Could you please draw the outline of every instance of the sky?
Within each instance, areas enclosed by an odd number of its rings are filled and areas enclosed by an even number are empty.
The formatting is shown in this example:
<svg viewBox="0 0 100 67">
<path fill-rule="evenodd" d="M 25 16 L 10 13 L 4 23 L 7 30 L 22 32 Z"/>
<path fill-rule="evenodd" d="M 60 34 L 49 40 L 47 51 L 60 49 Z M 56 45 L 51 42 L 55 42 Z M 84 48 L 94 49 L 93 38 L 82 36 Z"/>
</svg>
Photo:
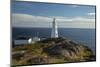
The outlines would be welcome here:
<svg viewBox="0 0 100 67">
<path fill-rule="evenodd" d="M 55 4 L 37 2 L 27 2 L 13 1 L 11 5 L 12 19 L 12 26 L 15 27 L 52 27 L 52 24 L 53 18 L 56 18 L 56 21 L 58 25 L 58 27 L 65 28 L 95 28 L 95 6 L 91 5 L 93 6 L 87 5 L 83 5 L 67 4 Z"/>
</svg>

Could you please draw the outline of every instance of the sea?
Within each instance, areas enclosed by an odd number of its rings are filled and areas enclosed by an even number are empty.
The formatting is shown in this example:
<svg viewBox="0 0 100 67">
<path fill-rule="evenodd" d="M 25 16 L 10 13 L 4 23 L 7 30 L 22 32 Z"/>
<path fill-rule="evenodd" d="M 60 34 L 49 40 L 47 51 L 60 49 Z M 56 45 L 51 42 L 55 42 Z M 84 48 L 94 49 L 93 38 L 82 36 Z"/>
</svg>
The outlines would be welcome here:
<svg viewBox="0 0 100 67">
<path fill-rule="evenodd" d="M 82 43 L 90 48 L 91 48 L 95 55 L 96 51 L 96 38 L 95 29 L 90 29 L 76 28 L 58 28 L 58 33 L 59 37 L 66 37 L 64 38 L 69 39 L 77 42 Z M 36 37 L 37 36 L 41 38 L 50 38 L 51 36 L 51 28 L 19 28 L 13 27 L 12 30 L 12 39 L 14 39 L 19 36 L 25 36 Z"/>
</svg>

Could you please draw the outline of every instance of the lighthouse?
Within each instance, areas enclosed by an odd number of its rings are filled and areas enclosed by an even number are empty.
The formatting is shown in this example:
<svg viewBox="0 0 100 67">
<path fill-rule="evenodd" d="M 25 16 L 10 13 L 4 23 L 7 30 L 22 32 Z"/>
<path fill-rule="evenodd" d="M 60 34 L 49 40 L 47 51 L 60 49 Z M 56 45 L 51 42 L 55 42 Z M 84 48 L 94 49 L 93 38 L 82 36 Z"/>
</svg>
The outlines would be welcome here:
<svg viewBox="0 0 100 67">
<path fill-rule="evenodd" d="M 52 38 L 57 38 L 58 36 L 58 29 L 57 25 L 56 20 L 57 19 L 53 18 L 52 26 L 51 37 Z"/>
</svg>

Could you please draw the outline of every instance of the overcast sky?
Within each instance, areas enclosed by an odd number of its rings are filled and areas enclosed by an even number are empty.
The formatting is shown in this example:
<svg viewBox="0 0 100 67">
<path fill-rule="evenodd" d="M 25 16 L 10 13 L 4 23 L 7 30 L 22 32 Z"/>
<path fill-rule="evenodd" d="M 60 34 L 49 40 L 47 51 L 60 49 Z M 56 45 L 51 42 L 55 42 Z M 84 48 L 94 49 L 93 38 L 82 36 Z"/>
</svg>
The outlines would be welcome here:
<svg viewBox="0 0 100 67">
<path fill-rule="evenodd" d="M 12 26 L 15 27 L 51 27 L 54 16 L 56 19 L 56 21 L 59 27 L 64 28 L 95 28 L 95 6 L 91 6 L 75 5 L 70 5 L 56 4 L 42 3 L 26 2 L 20 2 L 16 1 L 18 2 L 13 2 L 11 6 L 12 16 Z"/>
</svg>

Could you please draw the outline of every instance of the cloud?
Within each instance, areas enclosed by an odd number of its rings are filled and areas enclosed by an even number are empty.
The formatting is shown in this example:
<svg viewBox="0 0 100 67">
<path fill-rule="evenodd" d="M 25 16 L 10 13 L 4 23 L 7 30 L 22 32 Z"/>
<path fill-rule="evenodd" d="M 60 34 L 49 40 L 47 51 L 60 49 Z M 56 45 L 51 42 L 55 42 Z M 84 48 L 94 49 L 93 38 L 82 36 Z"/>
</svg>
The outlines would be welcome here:
<svg viewBox="0 0 100 67">
<path fill-rule="evenodd" d="M 26 14 L 12 14 L 12 26 L 15 27 L 46 27 L 45 24 L 48 26 L 50 21 L 51 23 L 52 21 L 53 20 L 47 17 L 38 16 L 34 16 Z"/>
<path fill-rule="evenodd" d="M 89 13 L 88 14 L 88 15 L 93 16 L 95 16 L 95 13 L 93 12 Z"/>
<path fill-rule="evenodd" d="M 51 27 L 52 26 L 52 22 L 54 17 L 56 18 L 56 22 L 58 22 L 58 26 L 64 28 L 95 28 L 95 19 L 91 18 L 77 17 L 73 17 L 69 18 L 71 17 L 66 17 L 56 16 L 50 17 L 38 16 L 34 16 L 27 14 L 19 14 L 15 13 L 13 14 L 12 15 L 12 26 L 15 27 Z"/>
</svg>

